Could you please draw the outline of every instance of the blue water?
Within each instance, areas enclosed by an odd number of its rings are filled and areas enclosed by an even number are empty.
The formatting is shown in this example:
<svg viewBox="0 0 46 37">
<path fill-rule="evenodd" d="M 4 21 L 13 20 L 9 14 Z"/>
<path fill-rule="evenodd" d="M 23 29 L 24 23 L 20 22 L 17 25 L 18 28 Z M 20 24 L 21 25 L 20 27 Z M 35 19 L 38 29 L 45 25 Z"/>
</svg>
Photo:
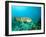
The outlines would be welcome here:
<svg viewBox="0 0 46 37">
<path fill-rule="evenodd" d="M 31 6 L 18 6 L 12 5 L 12 10 L 11 8 L 12 14 L 12 16 L 21 17 L 28 17 L 32 18 L 33 21 L 38 21 L 38 20 L 41 16 L 41 7 L 37 7 Z"/>
</svg>

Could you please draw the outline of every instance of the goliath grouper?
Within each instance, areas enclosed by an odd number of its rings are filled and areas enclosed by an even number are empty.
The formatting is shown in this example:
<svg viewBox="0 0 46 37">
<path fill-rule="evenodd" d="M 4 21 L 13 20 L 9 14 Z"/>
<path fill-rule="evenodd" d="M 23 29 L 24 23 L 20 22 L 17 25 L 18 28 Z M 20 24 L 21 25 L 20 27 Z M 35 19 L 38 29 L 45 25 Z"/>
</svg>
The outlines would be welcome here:
<svg viewBox="0 0 46 37">
<path fill-rule="evenodd" d="M 31 18 L 25 17 L 16 17 L 16 21 L 19 22 L 31 22 L 33 20 Z"/>
</svg>

